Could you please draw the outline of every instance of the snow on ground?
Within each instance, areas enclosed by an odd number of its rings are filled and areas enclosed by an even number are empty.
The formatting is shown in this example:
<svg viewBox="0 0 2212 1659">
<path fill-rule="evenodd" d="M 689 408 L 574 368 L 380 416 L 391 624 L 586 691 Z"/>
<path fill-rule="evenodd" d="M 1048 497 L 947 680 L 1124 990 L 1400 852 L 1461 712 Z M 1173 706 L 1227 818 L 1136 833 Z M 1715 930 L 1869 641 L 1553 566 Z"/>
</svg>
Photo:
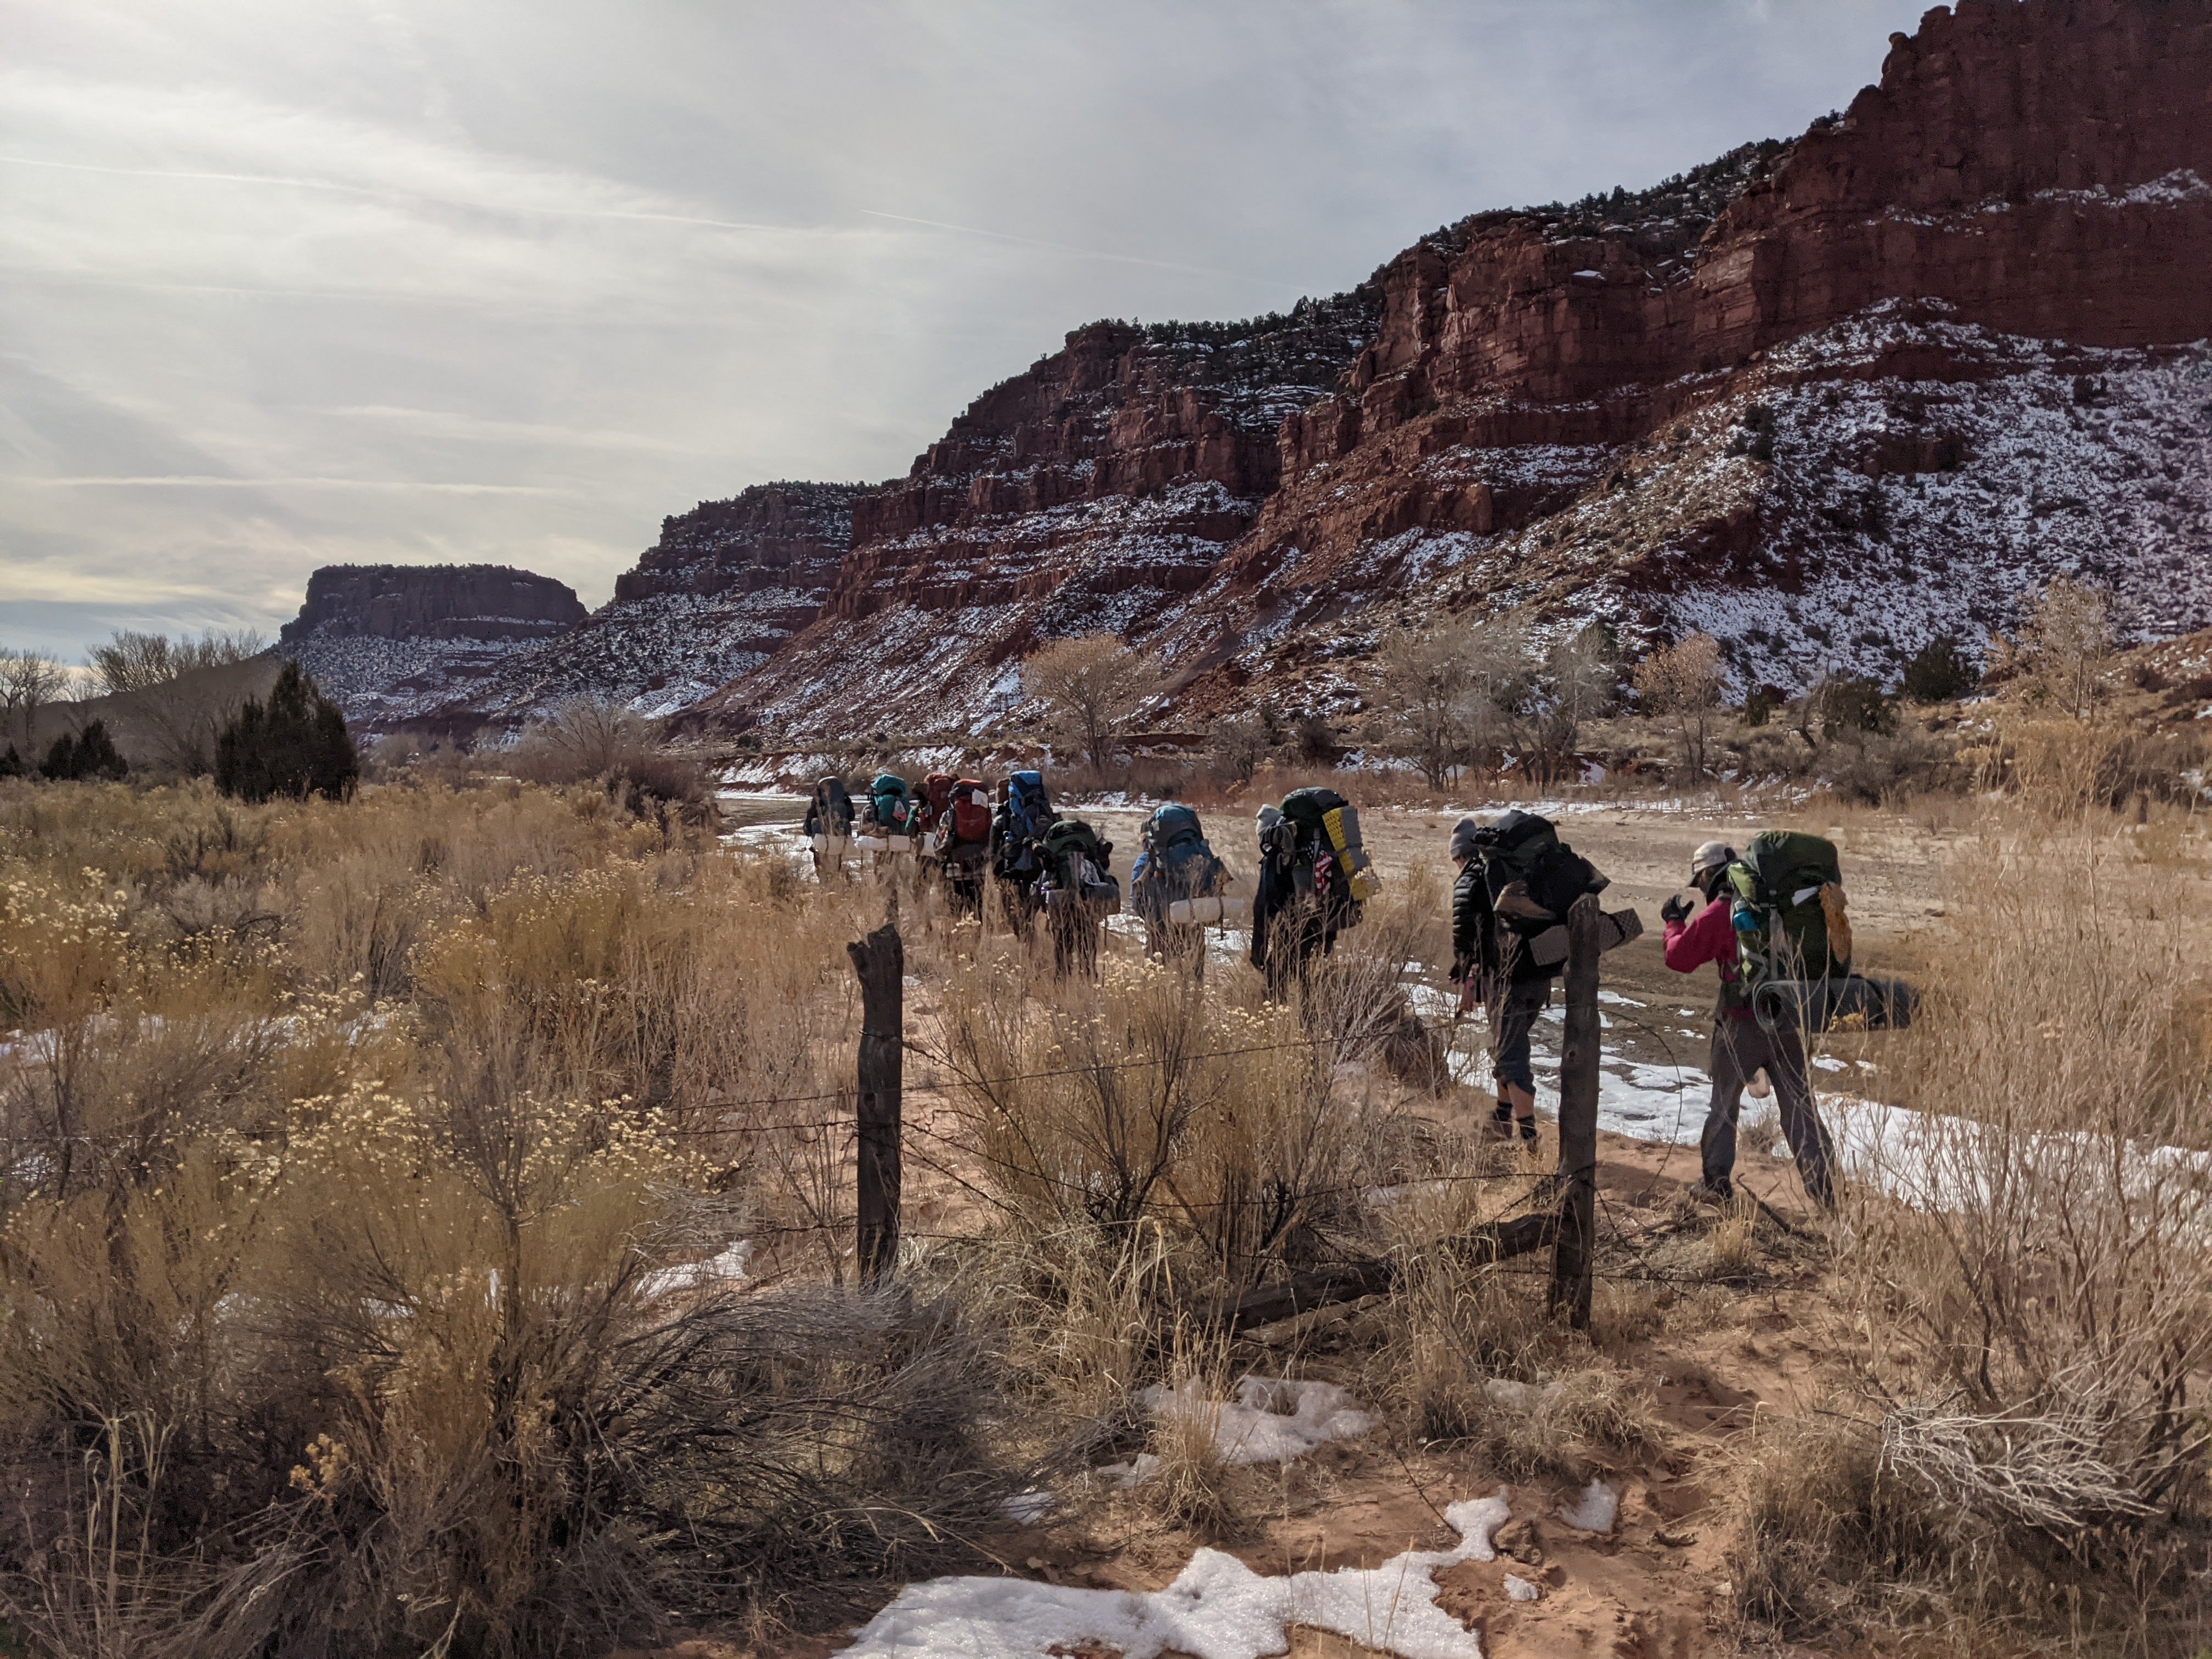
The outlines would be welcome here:
<svg viewBox="0 0 2212 1659">
<path fill-rule="evenodd" d="M 1360 1408 L 1344 1389 L 1327 1382 L 1271 1379 L 1249 1375 L 1239 1381 L 1232 1401 L 1206 1400 L 1194 1378 L 1173 1389 L 1163 1385 L 1146 1389 L 1141 1396 L 1146 1407 L 1158 1415 L 1205 1421 L 1212 1419 L 1213 1440 L 1224 1462 L 1232 1464 L 1289 1462 L 1332 1441 L 1356 1437 L 1373 1429 L 1376 1419 Z"/>
<path fill-rule="evenodd" d="M 1494 1560 L 1492 1535 L 1510 1516 L 1504 1489 L 1495 1497 L 1451 1504 L 1444 1516 L 1461 1540 L 1445 1550 L 1407 1552 L 1377 1566 L 1267 1577 L 1224 1552 L 1200 1548 L 1172 1584 L 1156 1593 L 1084 1589 L 1002 1577 L 957 1577 L 908 1587 L 860 1632 L 842 1659 L 1036 1659 L 1099 1647 L 1118 1650 L 1125 1659 L 1154 1659 L 1170 1651 L 1200 1659 L 1258 1659 L 1285 1651 L 1291 1625 L 1334 1634 L 1400 1659 L 1481 1659 L 1480 1637 L 1436 1605 L 1435 1572 L 1465 1561 Z"/>
<path fill-rule="evenodd" d="M 711 1257 L 698 1261 L 677 1265 L 647 1274 L 640 1282 L 641 1292 L 649 1298 L 717 1284 L 734 1284 L 746 1279 L 745 1268 L 755 1247 L 751 1240 L 737 1240 Z"/>
<path fill-rule="evenodd" d="M 1559 1518 L 1571 1527 L 1582 1531 L 1601 1534 L 1611 1533 L 1620 1506 L 1620 1494 L 1611 1486 L 1601 1480 L 1593 1480 L 1572 1503 L 1563 1504 L 1558 1511 Z"/>
</svg>

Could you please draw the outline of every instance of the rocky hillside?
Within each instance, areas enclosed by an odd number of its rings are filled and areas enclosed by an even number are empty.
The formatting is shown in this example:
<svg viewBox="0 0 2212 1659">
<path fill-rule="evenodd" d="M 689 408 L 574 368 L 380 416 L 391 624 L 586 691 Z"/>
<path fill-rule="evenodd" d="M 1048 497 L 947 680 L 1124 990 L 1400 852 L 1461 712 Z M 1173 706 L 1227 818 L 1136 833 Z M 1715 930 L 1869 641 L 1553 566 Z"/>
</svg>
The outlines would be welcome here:
<svg viewBox="0 0 2212 1659">
<path fill-rule="evenodd" d="M 468 696 L 466 709 L 491 711 L 514 718 L 579 696 L 614 698 L 659 716 L 686 708 L 769 659 L 817 617 L 853 542 L 854 509 L 860 485 L 780 483 L 752 487 L 731 501 L 702 503 L 689 513 L 664 519 L 660 539 L 617 581 L 613 599 L 576 627 L 535 650 L 509 658 Z"/>
<path fill-rule="evenodd" d="M 471 706 L 517 714 L 556 687 L 592 684 L 714 725 L 793 732 L 969 728 L 1017 712 L 1017 660 L 1041 638 L 1109 629 L 1161 653 L 1163 694 L 1194 719 L 1264 696 L 1290 710 L 1355 706 L 1363 657 L 1391 620 L 1523 607 L 1562 628 L 1602 617 L 1632 643 L 1703 627 L 1722 638 L 1740 685 L 1798 686 L 1831 668 L 1888 675 L 1928 637 L 2007 622 L 2021 594 L 2060 573 L 2103 580 L 2137 635 L 2179 634 L 2212 621 L 2212 13 L 2171 0 L 1967 0 L 1893 39 L 1879 83 L 1792 142 L 1753 143 L 1653 190 L 1471 217 L 1420 240 L 1353 292 L 1243 325 L 1095 325 L 973 404 L 899 481 L 838 494 L 802 552 L 737 558 L 759 590 L 697 589 L 676 534 L 763 538 L 732 526 L 816 487 L 775 486 L 678 520 L 589 627 L 516 658 Z"/>
<path fill-rule="evenodd" d="M 312 574 L 300 615 L 282 629 L 277 652 L 297 659 L 354 721 L 374 727 L 478 692 L 485 678 L 510 658 L 562 635 L 583 619 L 586 610 L 571 587 L 553 579 L 505 566 L 327 566 Z"/>
</svg>

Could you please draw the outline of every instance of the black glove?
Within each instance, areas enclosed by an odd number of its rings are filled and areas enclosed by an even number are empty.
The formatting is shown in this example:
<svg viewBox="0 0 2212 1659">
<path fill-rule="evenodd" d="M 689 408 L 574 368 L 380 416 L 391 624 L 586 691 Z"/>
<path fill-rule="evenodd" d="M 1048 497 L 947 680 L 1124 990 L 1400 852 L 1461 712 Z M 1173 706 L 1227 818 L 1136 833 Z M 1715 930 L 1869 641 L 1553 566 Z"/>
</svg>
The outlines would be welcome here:
<svg viewBox="0 0 2212 1659">
<path fill-rule="evenodd" d="M 1692 905 L 1678 894 L 1669 897 L 1660 908 L 1663 921 L 1670 924 L 1686 921 L 1692 914 Z"/>
</svg>

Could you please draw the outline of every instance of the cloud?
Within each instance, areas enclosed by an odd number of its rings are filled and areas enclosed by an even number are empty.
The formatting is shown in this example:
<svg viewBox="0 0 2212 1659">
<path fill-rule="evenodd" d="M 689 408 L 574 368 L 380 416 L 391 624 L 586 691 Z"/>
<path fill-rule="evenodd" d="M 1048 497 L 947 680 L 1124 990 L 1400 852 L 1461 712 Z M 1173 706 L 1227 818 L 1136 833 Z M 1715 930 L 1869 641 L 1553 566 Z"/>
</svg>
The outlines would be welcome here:
<svg viewBox="0 0 2212 1659">
<path fill-rule="evenodd" d="M 388 0 L 375 8 L 299 7 L 277 0 L 0 0 L 0 640 L 78 650 L 66 605 L 136 593 L 273 629 L 323 562 L 492 560 L 544 569 L 597 602 L 670 513 L 770 477 L 896 475 L 969 399 L 1097 316 L 1236 317 L 1344 288 L 1427 229 L 1481 208 L 1647 182 L 1847 101 L 1920 0 L 1474 0 L 1449 8 L 1409 0 L 1119 0 L 1114 7 L 1036 7 L 1009 0 L 862 0 L 831 6 L 560 8 L 526 0 Z"/>
</svg>

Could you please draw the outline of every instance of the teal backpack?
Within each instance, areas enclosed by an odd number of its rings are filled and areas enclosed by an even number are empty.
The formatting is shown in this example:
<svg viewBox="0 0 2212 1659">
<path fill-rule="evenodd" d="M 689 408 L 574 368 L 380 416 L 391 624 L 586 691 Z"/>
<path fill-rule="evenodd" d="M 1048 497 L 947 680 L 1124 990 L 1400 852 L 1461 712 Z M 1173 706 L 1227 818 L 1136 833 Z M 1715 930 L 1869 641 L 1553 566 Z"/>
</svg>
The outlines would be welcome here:
<svg viewBox="0 0 2212 1659">
<path fill-rule="evenodd" d="M 905 779 L 887 772 L 878 775 L 871 785 L 870 794 L 876 825 L 892 834 L 910 834 L 915 815 L 910 787 Z"/>
</svg>

